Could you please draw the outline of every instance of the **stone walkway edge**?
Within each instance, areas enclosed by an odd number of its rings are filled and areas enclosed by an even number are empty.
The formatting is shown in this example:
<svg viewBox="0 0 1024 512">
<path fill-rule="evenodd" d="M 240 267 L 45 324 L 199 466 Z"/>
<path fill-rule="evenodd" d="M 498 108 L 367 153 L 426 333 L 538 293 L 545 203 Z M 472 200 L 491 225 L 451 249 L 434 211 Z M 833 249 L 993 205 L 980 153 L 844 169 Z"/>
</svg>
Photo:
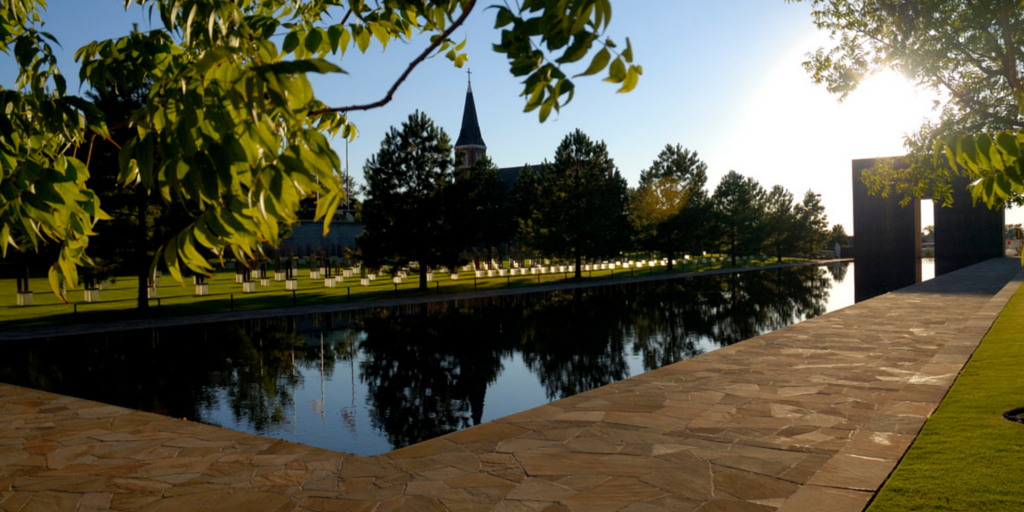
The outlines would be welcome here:
<svg viewBox="0 0 1024 512">
<path fill-rule="evenodd" d="M 996 259 L 638 376 L 481 425 L 375 457 L 354 456 L 0 383 L 0 510 L 7 512 L 120 510 L 131 511 L 237 511 L 269 512 L 394 511 L 682 512 L 860 511 L 868 504 L 940 402 L 1022 280 L 1018 260 Z"/>
<path fill-rule="evenodd" d="M 0 341 L 23 340 L 146 329 L 205 324 L 286 316 L 330 313 L 361 310 L 383 307 L 396 307 L 438 302 L 535 293 L 546 293 L 554 291 L 599 287 L 641 282 L 661 281 L 722 274 L 829 264 L 854 261 L 851 259 L 835 259 L 770 265 L 736 269 L 721 269 L 673 274 L 658 274 L 625 278 L 602 278 L 598 281 L 586 282 L 561 283 L 505 289 L 493 289 L 469 292 L 350 302 L 334 302 L 309 306 L 274 308 L 162 318 L 148 318 L 122 321 L 56 325 L 52 326 L 17 328 L 0 331 Z"/>
</svg>

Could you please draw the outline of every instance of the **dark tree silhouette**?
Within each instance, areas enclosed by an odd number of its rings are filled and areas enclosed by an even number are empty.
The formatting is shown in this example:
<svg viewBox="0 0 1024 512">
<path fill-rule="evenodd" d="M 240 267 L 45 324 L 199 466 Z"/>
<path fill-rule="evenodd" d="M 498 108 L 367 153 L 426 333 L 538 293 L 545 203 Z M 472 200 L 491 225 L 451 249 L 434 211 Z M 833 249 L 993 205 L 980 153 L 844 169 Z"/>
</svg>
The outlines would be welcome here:
<svg viewBox="0 0 1024 512">
<path fill-rule="evenodd" d="M 576 279 L 581 277 L 583 256 L 594 258 L 616 254 L 627 245 L 630 238 L 627 210 L 627 185 L 612 161 L 603 142 L 594 142 L 578 129 L 563 139 L 558 148 L 553 162 L 543 164 L 537 180 L 537 194 L 529 232 L 526 236 L 529 245 L 547 254 L 572 257 L 576 265 Z"/>
</svg>

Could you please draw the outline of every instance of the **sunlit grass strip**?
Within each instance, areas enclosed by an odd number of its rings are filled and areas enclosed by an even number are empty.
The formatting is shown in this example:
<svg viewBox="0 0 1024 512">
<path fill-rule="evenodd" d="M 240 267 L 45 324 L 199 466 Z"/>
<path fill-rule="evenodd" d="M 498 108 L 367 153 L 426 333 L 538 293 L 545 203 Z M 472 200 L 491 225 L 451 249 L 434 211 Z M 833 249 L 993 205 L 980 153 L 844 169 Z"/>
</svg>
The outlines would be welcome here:
<svg viewBox="0 0 1024 512">
<path fill-rule="evenodd" d="M 326 288 L 323 279 L 310 280 L 308 265 L 301 265 L 296 274 L 299 280 L 299 289 L 294 295 L 285 289 L 284 283 L 271 280 L 270 287 L 257 285 L 255 293 L 243 293 L 241 285 L 236 283 L 234 270 L 221 270 L 208 279 L 209 296 L 197 297 L 189 278 L 184 287 L 165 274 L 161 279 L 157 298 L 151 299 L 149 317 L 168 317 L 224 312 L 385 299 L 420 295 L 418 288 L 418 274 L 412 274 L 396 286 L 389 275 L 378 275 L 371 287 L 360 286 L 358 277 L 348 278 L 335 288 Z M 100 303 L 85 303 L 82 289 L 68 291 L 69 304 L 63 304 L 49 290 L 45 277 L 31 278 L 30 287 L 35 293 L 35 306 L 21 307 L 15 305 L 16 282 L 12 279 L 0 280 L 0 329 L 51 325 L 66 323 L 110 321 L 136 318 L 137 277 L 118 277 L 109 290 L 100 291 Z M 434 273 L 434 281 L 430 283 L 428 294 L 447 294 L 553 284 L 573 279 L 573 273 L 555 273 L 509 277 L 473 278 L 473 272 L 461 271 L 457 281 L 451 280 L 448 274 Z M 666 274 L 666 266 L 627 269 L 582 271 L 584 281 Z M 673 274 L 733 268 L 729 262 L 721 261 L 704 263 L 692 262 L 674 267 Z M 777 263 L 773 257 L 765 260 L 755 259 L 737 263 L 736 268 L 758 267 Z M 784 257 L 784 263 L 804 260 Z"/>
<path fill-rule="evenodd" d="M 1024 288 L 1020 288 L 1000 315 L 936 412 L 926 423 L 921 433 L 869 508 L 869 512 L 910 511 L 1024 511 L 1024 424 L 1011 422 L 1002 417 L 1005 412 L 1024 406 Z"/>
</svg>

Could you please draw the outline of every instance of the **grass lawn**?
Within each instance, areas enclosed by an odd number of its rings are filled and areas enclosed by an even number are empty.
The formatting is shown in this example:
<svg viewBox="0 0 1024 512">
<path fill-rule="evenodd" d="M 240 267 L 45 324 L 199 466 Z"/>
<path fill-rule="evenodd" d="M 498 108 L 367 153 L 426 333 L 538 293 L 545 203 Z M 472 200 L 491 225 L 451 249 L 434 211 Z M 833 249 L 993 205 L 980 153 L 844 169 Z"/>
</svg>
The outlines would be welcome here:
<svg viewBox="0 0 1024 512">
<path fill-rule="evenodd" d="M 1024 406 L 1024 288 L 1020 288 L 1003 311 L 935 413 L 924 425 L 922 432 L 870 506 L 869 512 L 910 511 L 1024 511 L 1024 424 L 1007 421 L 1002 414 Z"/>
<path fill-rule="evenodd" d="M 241 285 L 236 283 L 234 270 L 221 270 L 208 280 L 209 296 L 197 297 L 190 278 L 186 280 L 187 285 L 183 286 L 166 273 L 162 276 L 157 298 L 150 299 L 150 316 L 161 317 L 320 304 L 336 302 L 360 301 L 418 295 L 418 274 L 412 274 L 396 287 L 389 275 L 378 275 L 370 286 L 360 286 L 358 277 L 346 279 L 335 288 L 326 288 L 323 279 L 313 280 L 309 278 L 309 269 L 300 265 L 298 272 L 299 289 L 294 295 L 285 289 L 285 283 L 272 281 L 265 287 L 258 284 L 256 293 L 243 293 Z M 22 307 L 16 306 L 16 282 L 12 279 L 0 280 L 0 329 L 49 325 L 61 323 L 108 321 L 139 317 L 136 308 L 137 282 L 135 277 L 123 277 L 115 279 L 109 290 L 100 291 L 100 303 L 85 303 L 82 289 L 68 291 L 69 304 L 64 304 L 53 294 L 45 277 L 33 277 L 29 287 L 34 293 L 34 306 Z M 566 274 L 553 274 L 473 279 L 474 273 L 462 271 L 459 280 L 452 281 L 447 274 L 435 273 L 428 294 L 446 294 L 479 290 L 524 287 L 566 281 Z M 665 266 L 631 270 L 623 269 L 583 272 L 584 279 L 606 279 L 666 272 Z M 719 261 L 674 266 L 675 273 L 730 268 L 730 263 Z M 738 262 L 737 267 L 761 266 L 776 263 L 774 258 Z M 784 262 L 798 261 L 785 257 Z"/>
</svg>

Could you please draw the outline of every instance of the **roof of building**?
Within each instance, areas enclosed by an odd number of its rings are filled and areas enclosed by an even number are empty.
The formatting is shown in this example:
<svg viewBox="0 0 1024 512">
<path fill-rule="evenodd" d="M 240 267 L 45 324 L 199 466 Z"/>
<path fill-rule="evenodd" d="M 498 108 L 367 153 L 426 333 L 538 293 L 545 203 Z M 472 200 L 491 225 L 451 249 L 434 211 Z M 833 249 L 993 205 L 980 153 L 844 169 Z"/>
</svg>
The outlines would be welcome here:
<svg viewBox="0 0 1024 512">
<path fill-rule="evenodd" d="M 460 133 L 455 145 L 456 148 L 466 146 L 477 146 L 486 148 L 486 144 L 483 141 L 477 117 L 471 84 L 468 87 Z"/>
<path fill-rule="evenodd" d="M 533 173 L 537 173 L 540 171 L 541 165 L 532 165 L 528 164 L 524 166 L 508 167 L 498 169 L 498 178 L 511 187 L 518 179 L 519 175 L 524 167 L 530 167 Z"/>
</svg>

